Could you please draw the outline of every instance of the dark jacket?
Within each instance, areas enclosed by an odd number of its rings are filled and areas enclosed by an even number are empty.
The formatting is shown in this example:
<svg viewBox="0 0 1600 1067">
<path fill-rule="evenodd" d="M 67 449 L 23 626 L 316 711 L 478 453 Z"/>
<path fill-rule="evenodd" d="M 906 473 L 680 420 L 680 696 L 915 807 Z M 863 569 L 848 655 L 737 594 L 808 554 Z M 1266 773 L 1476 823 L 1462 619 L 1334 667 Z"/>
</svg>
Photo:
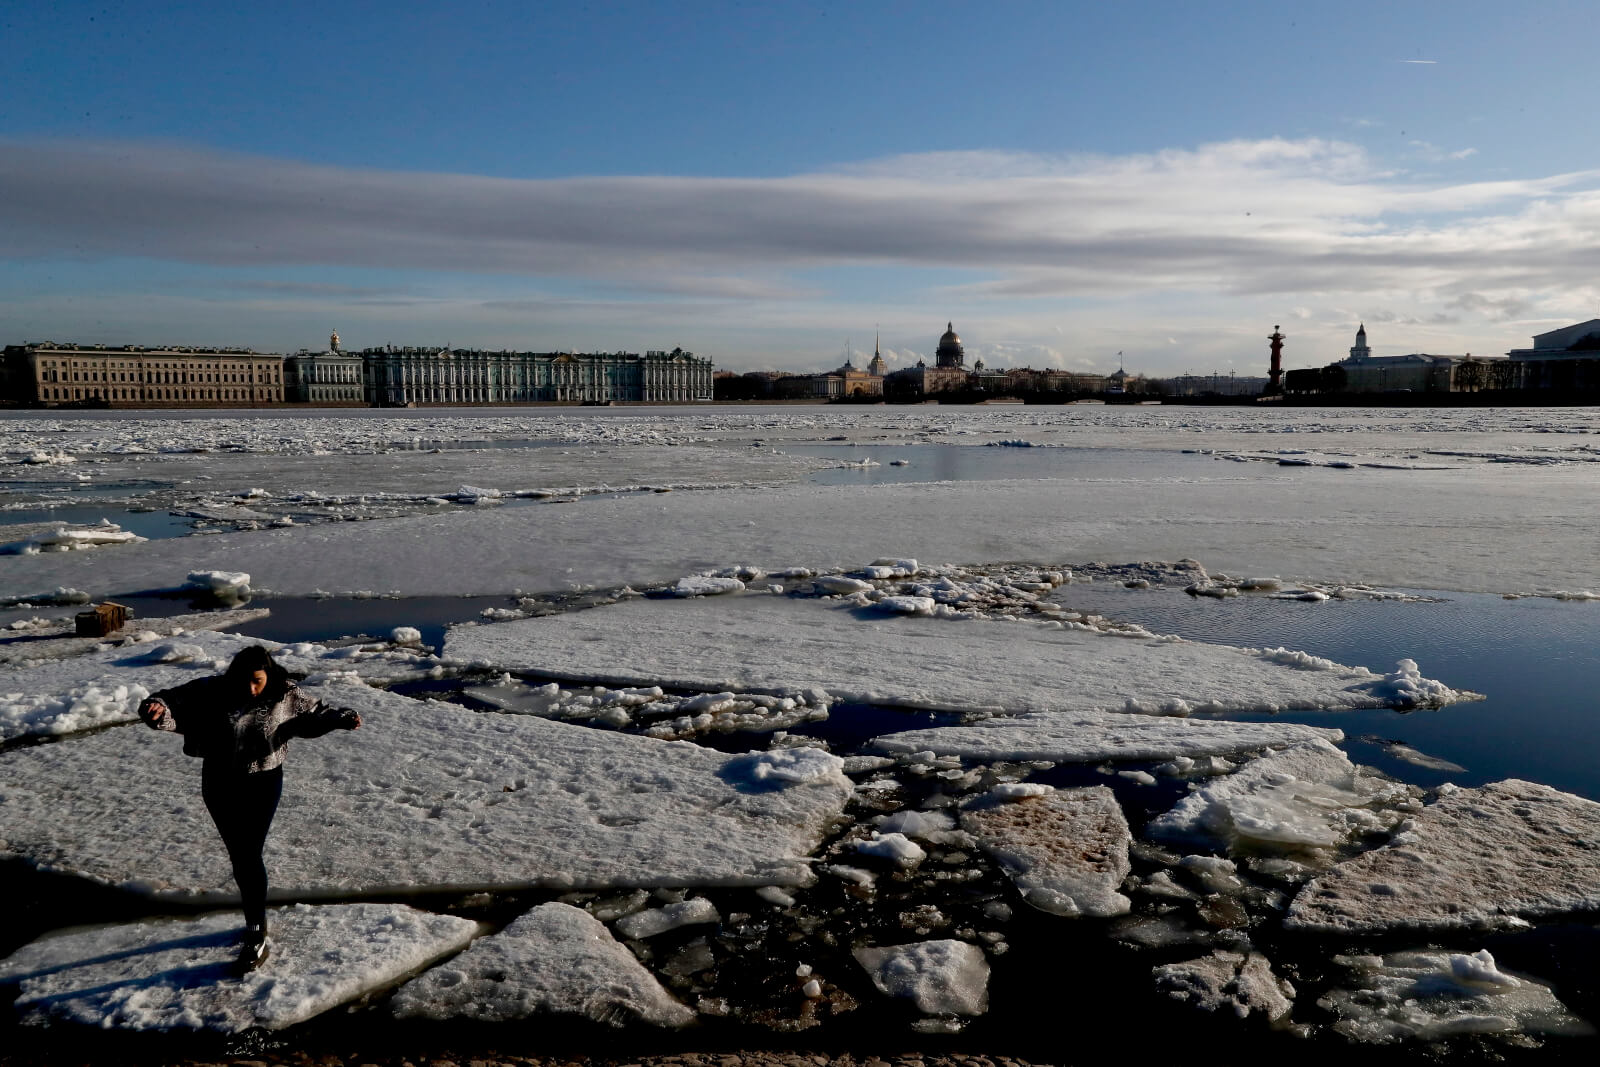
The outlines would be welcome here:
<svg viewBox="0 0 1600 1067">
<path fill-rule="evenodd" d="M 210 676 L 155 693 L 141 705 L 141 714 L 149 703 L 159 698 L 171 712 L 156 728 L 183 734 L 185 753 L 245 774 L 270 770 L 282 765 L 289 740 L 295 737 L 317 737 L 336 729 L 353 728 L 359 716 L 352 710 L 327 706 L 300 691 L 292 682 L 277 678 L 261 696 L 253 698 L 225 676 Z"/>
</svg>

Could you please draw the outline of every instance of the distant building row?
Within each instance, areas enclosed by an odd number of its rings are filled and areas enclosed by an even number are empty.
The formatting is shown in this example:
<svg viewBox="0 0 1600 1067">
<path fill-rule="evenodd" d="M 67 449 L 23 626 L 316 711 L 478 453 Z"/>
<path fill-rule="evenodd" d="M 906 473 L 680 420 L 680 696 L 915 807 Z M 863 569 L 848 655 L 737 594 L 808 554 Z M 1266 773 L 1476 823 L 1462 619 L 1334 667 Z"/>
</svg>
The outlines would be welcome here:
<svg viewBox="0 0 1600 1067">
<path fill-rule="evenodd" d="M 682 350 L 603 354 L 545 353 L 388 346 L 353 353 L 342 350 L 335 332 L 325 353 L 305 351 L 288 356 L 233 349 L 80 346 L 47 342 L 6 347 L 0 363 L 0 401 L 12 405 L 54 407 L 208 407 L 294 403 L 355 406 L 484 405 L 529 403 L 690 402 L 712 399 L 712 362 Z"/>
<path fill-rule="evenodd" d="M 1027 368 L 1014 368 L 1002 371 L 986 368 L 980 360 L 970 369 L 965 363 L 964 345 L 950 323 L 940 338 L 932 367 L 919 360 L 916 366 L 889 372 L 877 345 L 865 369 L 856 367 L 849 356 L 840 368 L 818 374 L 787 374 L 775 372 L 753 372 L 742 375 L 724 374 L 717 377 L 730 380 L 723 388 L 724 395 L 739 399 L 868 399 L 874 397 L 906 398 L 947 393 L 990 392 L 1000 394 L 1059 391 L 1077 393 L 1103 392 L 1120 382 L 1119 373 L 1109 376 Z M 737 387 L 731 379 L 742 379 Z"/>
<path fill-rule="evenodd" d="M 1415 354 L 1373 357 L 1362 323 L 1347 358 L 1320 368 L 1289 370 L 1283 378 L 1286 394 L 1371 393 L 1457 393 L 1516 390 L 1586 392 L 1600 391 L 1600 318 L 1534 336 L 1532 348 L 1512 350 L 1504 356 Z"/>
</svg>

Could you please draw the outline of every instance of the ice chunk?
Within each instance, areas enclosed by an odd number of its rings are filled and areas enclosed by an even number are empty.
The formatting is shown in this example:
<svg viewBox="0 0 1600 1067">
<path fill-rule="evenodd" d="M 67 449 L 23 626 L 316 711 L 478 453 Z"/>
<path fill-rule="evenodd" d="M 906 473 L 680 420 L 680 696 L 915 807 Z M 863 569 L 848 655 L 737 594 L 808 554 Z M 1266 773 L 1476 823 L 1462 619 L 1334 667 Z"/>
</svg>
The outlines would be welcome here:
<svg viewBox="0 0 1600 1067">
<path fill-rule="evenodd" d="M 661 908 L 635 912 L 616 920 L 617 931 L 629 939 L 642 939 L 652 937 L 686 925 L 695 925 L 721 922 L 720 915 L 710 900 L 698 897 L 679 902 L 668 904 Z"/>
<path fill-rule="evenodd" d="M 890 860 L 902 868 L 915 867 L 925 859 L 927 853 L 903 833 L 878 833 L 873 838 L 857 841 L 855 845 L 856 850 L 863 854 Z"/>
<path fill-rule="evenodd" d="M 850 781 L 844 776 L 842 759 L 820 749 L 809 747 L 797 747 L 770 750 L 739 758 L 735 763 L 756 781 L 777 783 L 828 784 L 850 788 Z"/>
<path fill-rule="evenodd" d="M 1148 824 L 1147 831 L 1152 837 L 1195 841 L 1232 848 L 1255 847 L 1329 849 L 1359 832 L 1378 830 L 1398 820 L 1399 812 L 1378 810 L 1407 798 L 1405 787 L 1360 774 L 1340 749 L 1319 739 L 1299 742 L 1247 764 L 1229 775 L 1214 778 Z"/>
<path fill-rule="evenodd" d="M 745 583 L 738 578 L 730 577 L 691 576 L 680 579 L 672 589 L 673 595 L 681 598 L 712 596 L 741 592 L 745 590 Z"/>
<path fill-rule="evenodd" d="M 879 831 L 886 834 L 900 834 L 925 840 L 939 837 L 955 827 L 955 819 L 945 812 L 906 810 L 885 816 L 878 820 Z"/>
<path fill-rule="evenodd" d="M 390 640 L 397 645 L 410 646 L 420 646 L 422 639 L 422 634 L 417 628 L 406 626 L 397 626 L 390 632 Z"/>
<path fill-rule="evenodd" d="M 846 595 L 870 590 L 874 588 L 871 582 L 866 580 L 837 575 L 826 575 L 814 578 L 813 583 L 819 592 L 827 594 L 841 594 Z"/>
<path fill-rule="evenodd" d="M 857 948 L 853 954 L 880 991 L 891 996 L 911 999 L 924 1014 L 948 1013 L 975 1017 L 987 1011 L 987 986 L 989 967 L 982 950 L 972 944 L 955 940 L 936 940 L 898 946 Z"/>
<path fill-rule="evenodd" d="M 1387 674 L 1367 687 L 1369 692 L 1385 703 L 1400 708 L 1439 707 L 1478 695 L 1453 689 L 1439 681 L 1422 677 L 1416 661 L 1408 658 L 1397 661 L 1397 670 Z"/>
<path fill-rule="evenodd" d="M 285 796 L 265 852 L 275 891 L 287 894 L 508 888 L 806 884 L 812 876 L 806 859 L 852 794 L 834 756 L 805 749 L 771 755 L 788 778 L 762 781 L 749 774 L 749 757 L 520 716 L 479 713 L 362 686 L 331 684 L 307 692 L 362 713 L 364 728 L 294 745 L 287 760 Z M 176 736 L 134 726 L 0 754 L 5 806 L 0 851 L 39 866 L 165 895 L 232 898 L 227 862 L 198 796 L 198 762 L 182 756 Z"/>
<path fill-rule="evenodd" d="M 1578 1036 L 1594 1034 L 1592 1027 L 1568 1011 L 1545 984 L 1501 972 L 1486 949 L 1469 955 L 1436 951 L 1401 952 L 1385 956 L 1338 956 L 1333 959 L 1351 972 L 1352 981 L 1320 998 L 1317 1005 L 1338 1016 L 1333 1029 L 1356 1041 L 1384 1044 L 1406 1041 L 1432 1041 L 1458 1034 L 1528 1034 Z"/>
<path fill-rule="evenodd" d="M 1512 921 L 1600 908 L 1600 803 L 1530 782 L 1508 779 L 1479 788 L 1450 790 L 1414 817 L 1388 844 L 1345 861 L 1306 884 L 1291 903 L 1285 925 L 1302 930 L 1370 934 L 1409 929 L 1442 930 L 1505 925 Z"/>
<path fill-rule="evenodd" d="M 1157 989 L 1176 999 L 1210 1012 L 1230 1010 L 1241 1019 L 1257 1013 L 1269 1020 L 1280 1020 L 1292 1010 L 1294 989 L 1290 983 L 1275 976 L 1266 957 L 1256 952 L 1243 953 L 1218 951 L 1206 957 L 1155 967 L 1153 971 Z"/>
<path fill-rule="evenodd" d="M 906 596 L 885 596 L 874 604 L 875 608 L 882 611 L 899 614 L 929 616 L 933 615 L 937 606 L 936 601 L 930 597 L 904 595 Z"/>
<path fill-rule="evenodd" d="M 1066 916 L 1106 917 L 1128 913 L 1131 902 L 1117 890 L 1130 872 L 1128 824 L 1112 792 L 1104 786 L 1056 790 L 1044 796 L 1009 803 L 975 806 L 962 815 L 962 824 L 1008 873 L 1029 904 L 1043 911 Z"/>
<path fill-rule="evenodd" d="M 241 600 L 251 595 L 251 575 L 246 572 L 218 570 L 189 571 L 186 580 L 189 587 L 205 591 L 222 600 Z"/>
<path fill-rule="evenodd" d="M 424 912 L 398 904 L 359 903 L 316 907 L 299 905 L 270 913 L 271 954 L 260 968 L 240 979 L 232 972 L 241 928 L 237 912 L 207 915 L 194 920 L 151 920 L 75 931 L 34 941 L 0 963 L 0 982 L 17 985 L 16 1009 L 26 1022 L 63 1020 L 104 1029 L 149 1030 L 206 1030 L 235 1033 L 251 1028 L 282 1029 L 385 986 L 466 945 L 482 929 L 476 921 Z"/>
</svg>

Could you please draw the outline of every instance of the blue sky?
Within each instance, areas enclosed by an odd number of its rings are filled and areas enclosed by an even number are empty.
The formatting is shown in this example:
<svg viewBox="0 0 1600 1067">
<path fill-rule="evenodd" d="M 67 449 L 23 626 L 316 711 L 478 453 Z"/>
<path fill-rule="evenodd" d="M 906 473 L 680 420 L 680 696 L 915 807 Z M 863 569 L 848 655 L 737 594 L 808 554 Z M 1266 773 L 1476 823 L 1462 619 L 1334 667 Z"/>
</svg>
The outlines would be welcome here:
<svg viewBox="0 0 1600 1067">
<path fill-rule="evenodd" d="M 1260 373 L 1271 327 L 1283 324 L 1290 367 L 1340 358 L 1364 320 L 1375 352 L 1503 352 L 1543 329 L 1600 315 L 1600 184 L 1590 51 L 1598 20 L 1592 3 L 1342 3 L 1307 12 L 1282 3 L 426 4 L 141 4 L 37 2 L 0 7 L 9 63 L 0 68 L 0 338 L 118 343 L 237 343 L 280 352 L 318 344 L 336 327 L 349 344 L 426 343 L 591 351 L 685 346 L 732 370 L 837 366 L 846 343 L 870 350 L 875 329 L 894 365 L 930 355 L 947 319 L 989 363 L 1111 370 L 1121 350 L 1130 371 Z"/>
</svg>

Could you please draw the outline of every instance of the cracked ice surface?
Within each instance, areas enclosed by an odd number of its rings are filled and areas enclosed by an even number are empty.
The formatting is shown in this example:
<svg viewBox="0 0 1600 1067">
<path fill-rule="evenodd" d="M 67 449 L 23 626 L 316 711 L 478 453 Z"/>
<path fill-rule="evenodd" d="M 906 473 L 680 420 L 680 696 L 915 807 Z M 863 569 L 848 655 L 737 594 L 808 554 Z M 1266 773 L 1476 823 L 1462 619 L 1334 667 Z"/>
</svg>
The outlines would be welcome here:
<svg viewBox="0 0 1600 1067">
<path fill-rule="evenodd" d="M 26 1023 L 64 1020 L 105 1029 L 241 1031 L 257 1027 L 276 1031 L 391 984 L 466 945 L 481 929 L 475 921 L 389 904 L 359 903 L 313 907 L 301 905 L 271 912 L 271 954 L 261 967 L 240 979 L 232 977 L 241 926 L 237 913 L 220 913 L 184 921 L 151 920 L 75 931 L 36 940 L 0 963 L 0 982 L 17 984 L 16 1009 Z"/>
<path fill-rule="evenodd" d="M 647 494 L 558 506 L 460 508 L 377 521 L 294 526 L 7 559 L 0 595 L 74 584 L 99 596 L 179 586 L 191 570 L 248 571 L 255 587 L 287 596 L 381 588 L 409 595 L 463 595 L 660 584 L 739 561 L 772 568 L 852 569 L 884 553 L 937 561 L 1059 559 L 1065 545 L 1079 559 L 1162 559 L 1185 553 L 1220 571 L 1291 574 L 1301 581 L 1345 582 L 1358 578 L 1381 585 L 1508 592 L 1600 588 L 1592 551 L 1591 471 L 1505 469 L 1407 472 L 1381 484 L 1312 478 L 1239 481 L 1220 478 L 1213 465 L 1201 471 L 1119 480 L 1117 492 L 1092 479 L 941 482 L 868 486 L 733 486 L 717 492 Z M 1415 536 L 1417 515 L 1430 516 L 1429 537 Z M 222 479 L 232 458 L 209 457 Z M 471 551 L 441 552 L 440 545 L 470 546 Z"/>
<path fill-rule="evenodd" d="M 1048 913 L 1071 916 L 1107 917 L 1128 913 L 1132 903 L 1117 890 L 1131 870 L 1128 854 L 1130 835 L 1127 822 L 1113 793 L 1103 785 L 1081 789 L 1059 790 L 1041 796 L 1001 802 L 967 810 L 961 823 L 1004 868 L 1029 904 Z"/>
<path fill-rule="evenodd" d="M 1386 846 L 1349 859 L 1310 881 L 1291 902 L 1285 925 L 1291 929 L 1360 934 L 1375 934 L 1407 929 L 1438 930 L 1516 925 L 1518 921 L 1600 908 L 1600 804 L 1532 782 L 1510 779 L 1471 789 L 1451 788 L 1407 822 Z"/>
<path fill-rule="evenodd" d="M 327 703 L 359 709 L 365 722 L 360 730 L 297 743 L 287 761 L 285 795 L 265 853 L 277 896 L 322 897 L 380 890 L 803 884 L 812 877 L 805 861 L 851 793 L 834 757 L 804 780 L 759 774 L 762 757 L 730 756 L 687 743 L 663 742 L 527 717 L 474 712 L 348 684 L 305 687 Z M 37 865 L 168 896 L 232 896 L 229 869 L 199 796 L 199 761 L 183 757 L 176 737 L 137 725 L 0 754 L 0 850 Z"/>
<path fill-rule="evenodd" d="M 1128 637 L 1040 623 L 865 617 L 837 604 L 759 594 L 700 601 L 632 600 L 589 610 L 452 630 L 444 654 L 452 660 L 608 684 L 647 684 L 707 690 L 824 690 L 839 700 L 931 709 L 990 712 L 1205 711 L 1270 712 L 1296 708 L 1384 707 L 1382 675 L 1307 657 L 1286 662 L 1282 650 L 1261 651 L 1182 641 Z"/>
<path fill-rule="evenodd" d="M 671 996 L 629 950 L 615 940 L 604 924 L 578 907 L 552 902 L 531 909 L 499 933 L 480 938 L 463 954 L 418 976 L 398 991 L 391 1004 L 395 1016 L 501 1022 L 551 1014 L 571 1015 L 619 1026 L 637 1021 L 665 1027 L 681 1027 L 692 1021 L 695 1013 Z"/>
</svg>

